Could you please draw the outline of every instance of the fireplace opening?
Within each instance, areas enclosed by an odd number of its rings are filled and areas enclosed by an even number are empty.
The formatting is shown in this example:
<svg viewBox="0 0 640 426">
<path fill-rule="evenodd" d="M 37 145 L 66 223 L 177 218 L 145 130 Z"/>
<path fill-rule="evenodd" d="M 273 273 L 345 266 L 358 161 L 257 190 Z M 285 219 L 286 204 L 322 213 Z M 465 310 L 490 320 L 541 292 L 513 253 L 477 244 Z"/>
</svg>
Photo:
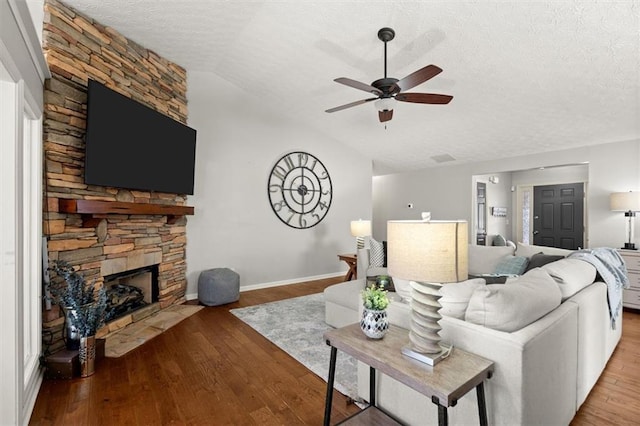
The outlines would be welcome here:
<svg viewBox="0 0 640 426">
<path fill-rule="evenodd" d="M 157 302 L 159 294 L 158 279 L 158 265 L 153 265 L 110 275 L 104 277 L 104 283 L 107 293 L 107 307 L 105 317 L 106 322 L 112 321 L 146 306 Z"/>
</svg>

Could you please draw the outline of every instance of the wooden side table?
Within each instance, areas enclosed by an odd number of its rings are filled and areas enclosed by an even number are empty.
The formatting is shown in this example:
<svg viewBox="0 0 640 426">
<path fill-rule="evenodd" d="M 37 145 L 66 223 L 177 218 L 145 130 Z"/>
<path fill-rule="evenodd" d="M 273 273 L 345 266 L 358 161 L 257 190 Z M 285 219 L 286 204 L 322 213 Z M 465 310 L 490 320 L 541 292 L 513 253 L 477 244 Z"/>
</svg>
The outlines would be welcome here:
<svg viewBox="0 0 640 426">
<path fill-rule="evenodd" d="M 343 261 L 350 267 L 345 276 L 345 281 L 349 281 L 353 279 L 357 279 L 357 254 L 338 254 L 338 258 Z"/>
<path fill-rule="evenodd" d="M 375 383 L 376 369 L 430 398 L 438 407 L 438 418 L 440 426 L 448 425 L 448 407 L 456 406 L 458 399 L 474 388 L 477 394 L 480 425 L 488 425 L 484 391 L 484 380 L 491 377 L 494 367 L 494 362 L 455 347 L 449 356 L 433 367 L 419 362 L 401 354 L 401 348 L 409 343 L 408 331 L 396 327 L 390 328 L 382 340 L 373 340 L 365 337 L 358 323 L 325 332 L 323 337 L 331 348 L 331 352 L 324 419 L 324 425 L 330 425 L 332 395 L 335 373 L 335 366 L 338 349 L 365 363 L 370 366 L 370 406 L 345 421 L 349 422 L 355 417 L 363 416 L 369 419 L 380 419 L 382 424 L 395 424 L 399 423 L 388 414 L 376 407 Z"/>
</svg>

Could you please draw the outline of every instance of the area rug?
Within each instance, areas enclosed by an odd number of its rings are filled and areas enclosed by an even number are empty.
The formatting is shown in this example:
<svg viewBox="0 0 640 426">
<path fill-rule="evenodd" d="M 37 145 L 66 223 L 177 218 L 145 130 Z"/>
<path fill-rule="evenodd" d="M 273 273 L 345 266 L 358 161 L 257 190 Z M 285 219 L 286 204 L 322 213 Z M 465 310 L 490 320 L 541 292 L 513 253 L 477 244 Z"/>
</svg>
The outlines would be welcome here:
<svg viewBox="0 0 640 426">
<path fill-rule="evenodd" d="M 192 305 L 173 305 L 156 313 L 143 320 L 130 324 L 124 328 L 106 336 L 105 347 L 105 356 L 115 358 L 119 357 L 129 352 L 199 311 L 204 306 Z"/>
<path fill-rule="evenodd" d="M 233 314 L 301 363 L 326 382 L 328 378 L 330 355 L 330 349 L 323 338 L 323 333 L 333 328 L 325 324 L 325 305 L 323 293 L 318 293 L 244 308 L 240 308 L 229 310 Z M 334 388 L 343 394 L 357 400 L 357 364 L 354 358 L 338 350 Z"/>
</svg>

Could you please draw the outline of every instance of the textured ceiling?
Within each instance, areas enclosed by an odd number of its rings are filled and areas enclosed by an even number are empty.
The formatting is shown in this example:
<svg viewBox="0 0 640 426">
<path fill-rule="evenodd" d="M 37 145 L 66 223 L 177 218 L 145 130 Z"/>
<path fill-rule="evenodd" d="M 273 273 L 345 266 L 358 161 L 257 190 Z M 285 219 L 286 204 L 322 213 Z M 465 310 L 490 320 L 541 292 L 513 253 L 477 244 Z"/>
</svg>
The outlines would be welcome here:
<svg viewBox="0 0 640 426">
<path fill-rule="evenodd" d="M 640 0 L 470 1 L 324 1 L 88 0 L 65 0 L 68 5 L 191 71 L 212 72 L 271 106 L 275 98 L 281 112 L 373 157 L 375 175 L 436 166 L 432 156 L 450 154 L 460 163 L 640 138 Z M 387 25 L 396 31 L 396 38 L 388 44 L 388 76 L 401 78 L 428 64 L 438 65 L 444 72 L 410 91 L 449 94 L 455 97 L 449 105 L 396 104 L 393 120 L 385 126 L 379 122 L 372 103 L 329 114 L 323 110 L 371 96 L 366 93 L 331 81 L 336 77 L 347 77 L 367 83 L 383 77 L 383 44 L 377 38 L 377 30 Z"/>
</svg>

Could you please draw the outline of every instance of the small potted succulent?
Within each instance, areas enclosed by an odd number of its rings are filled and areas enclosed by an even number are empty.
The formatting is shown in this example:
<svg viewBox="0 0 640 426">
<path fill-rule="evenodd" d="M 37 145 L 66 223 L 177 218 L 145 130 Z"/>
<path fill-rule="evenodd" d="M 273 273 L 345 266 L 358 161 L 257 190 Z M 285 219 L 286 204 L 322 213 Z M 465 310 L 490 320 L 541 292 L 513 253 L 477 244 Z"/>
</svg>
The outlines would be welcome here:
<svg viewBox="0 0 640 426">
<path fill-rule="evenodd" d="M 386 309 L 389 304 L 387 293 L 382 286 L 372 285 L 367 287 L 362 291 L 363 307 L 362 317 L 360 323 L 361 328 L 366 336 L 375 339 L 381 339 L 386 333 L 389 326 Z"/>
<path fill-rule="evenodd" d="M 64 311 L 67 323 L 67 348 L 73 348 L 75 341 L 75 348 L 79 350 L 79 355 L 81 366 L 81 373 L 83 377 L 93 374 L 95 355 L 95 335 L 98 329 L 104 325 L 105 313 L 107 306 L 106 288 L 102 286 L 96 291 L 94 281 L 87 285 L 84 279 L 67 261 L 55 260 L 49 269 L 65 282 L 52 285 L 50 291 L 55 301 Z"/>
</svg>

